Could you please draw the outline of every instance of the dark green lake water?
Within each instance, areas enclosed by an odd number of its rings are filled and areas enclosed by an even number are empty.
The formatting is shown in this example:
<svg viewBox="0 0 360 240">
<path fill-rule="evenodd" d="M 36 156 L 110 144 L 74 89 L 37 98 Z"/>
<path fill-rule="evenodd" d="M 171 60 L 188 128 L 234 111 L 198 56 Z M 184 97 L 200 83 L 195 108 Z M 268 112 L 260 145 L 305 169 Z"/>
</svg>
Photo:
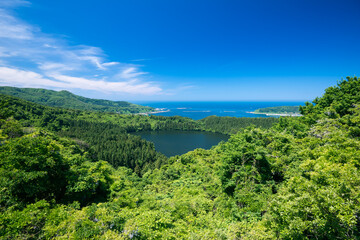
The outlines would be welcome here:
<svg viewBox="0 0 360 240">
<path fill-rule="evenodd" d="M 156 150 L 160 152 L 169 157 L 172 156 L 184 154 L 197 148 L 209 149 L 213 146 L 218 144 L 221 141 L 227 141 L 230 136 L 222 134 L 217 133 L 194 131 L 144 131 L 142 132 L 132 133 L 135 135 L 137 135 L 146 140 L 154 143 Z"/>
</svg>

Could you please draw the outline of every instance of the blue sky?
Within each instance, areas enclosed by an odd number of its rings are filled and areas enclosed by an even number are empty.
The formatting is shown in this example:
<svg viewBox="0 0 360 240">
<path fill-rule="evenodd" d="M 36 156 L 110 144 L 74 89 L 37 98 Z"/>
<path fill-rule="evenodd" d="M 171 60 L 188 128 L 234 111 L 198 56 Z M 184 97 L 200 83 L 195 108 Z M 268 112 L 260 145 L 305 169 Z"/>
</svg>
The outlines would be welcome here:
<svg viewBox="0 0 360 240">
<path fill-rule="evenodd" d="M 197 100 L 201 101 L 288 100 L 309 100 L 322 95 L 325 88 L 336 84 L 337 80 L 350 76 L 359 75 L 360 54 L 360 1 L 356 0 L 250 0 L 203 0 L 151 0 L 75 0 L 50 1 L 46 0 L 0 0 L 0 85 L 24 87 L 38 87 L 58 90 L 63 89 L 88 97 L 134 101 L 138 100 L 171 101 Z"/>
</svg>

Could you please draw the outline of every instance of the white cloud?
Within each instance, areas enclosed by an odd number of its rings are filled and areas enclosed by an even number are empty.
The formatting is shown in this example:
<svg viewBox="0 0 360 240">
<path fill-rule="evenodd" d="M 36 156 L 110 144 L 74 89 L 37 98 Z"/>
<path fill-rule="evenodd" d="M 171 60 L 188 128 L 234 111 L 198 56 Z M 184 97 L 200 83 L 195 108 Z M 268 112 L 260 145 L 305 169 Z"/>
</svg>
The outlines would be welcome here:
<svg viewBox="0 0 360 240">
<path fill-rule="evenodd" d="M 14 17 L 9 14 L 6 10 L 2 9 L 0 9 L 0 38 L 17 39 L 32 39 L 33 37 L 33 31 L 36 29 L 27 24 L 23 23 Z"/>
<path fill-rule="evenodd" d="M 99 69 L 103 70 L 107 69 L 101 64 L 101 59 L 99 57 L 93 56 L 83 56 L 78 58 L 81 60 L 87 60 L 92 63 Z"/>
<path fill-rule="evenodd" d="M 43 87 L 47 86 L 52 87 L 62 87 L 61 83 L 57 83 L 48 79 L 44 78 L 42 75 L 31 71 L 27 71 L 15 69 L 4 67 L 0 67 L 0 83 L 6 85 L 25 87 Z"/>
<path fill-rule="evenodd" d="M 116 76 L 124 79 L 133 79 L 139 76 L 147 74 L 148 73 L 139 71 L 138 70 L 137 68 L 132 66 L 132 67 L 125 68 L 122 72 L 121 72 Z"/>
<path fill-rule="evenodd" d="M 138 62 L 147 61 L 152 59 L 135 59 L 130 61 Z"/>
<path fill-rule="evenodd" d="M 161 93 L 162 89 L 158 87 L 153 86 L 149 83 L 134 84 L 131 82 L 121 81 L 123 82 L 108 82 L 103 80 L 91 79 L 70 76 L 58 74 L 54 74 L 47 77 L 35 72 L 16 69 L 5 67 L 0 67 L 0 84 L 8 85 L 10 82 L 12 86 L 33 87 L 50 87 L 62 89 L 74 89 L 95 90 L 107 92 L 121 92 L 133 94 L 157 94 Z"/>
<path fill-rule="evenodd" d="M 117 65 L 120 63 L 118 62 L 108 62 L 101 64 L 106 67 L 109 66 Z"/>
<path fill-rule="evenodd" d="M 75 69 L 71 66 L 65 64 L 53 62 L 45 62 L 43 63 L 39 63 L 39 69 L 46 71 L 55 71 L 57 72 L 70 71 Z"/>
<path fill-rule="evenodd" d="M 10 7 L 25 6 L 30 4 L 30 2 L 23 0 L 1 0 L 0 3 L 0 7 Z"/>
<path fill-rule="evenodd" d="M 148 83 L 134 84 L 131 82 L 109 82 L 101 80 L 91 80 L 83 78 L 66 76 L 64 75 L 51 75 L 55 79 L 64 82 L 76 88 L 80 88 L 90 90 L 96 90 L 100 89 L 104 91 L 113 92 L 123 92 L 127 93 L 146 94 L 156 94 L 161 92 L 161 88 L 152 86 Z"/>
<path fill-rule="evenodd" d="M 120 94 L 124 93 L 129 94 L 162 94 L 163 90 L 155 83 L 148 80 L 149 74 L 140 70 L 140 66 L 133 64 L 114 61 L 108 61 L 106 56 L 101 48 L 83 45 L 71 45 L 61 38 L 52 36 L 44 33 L 37 27 L 31 25 L 15 17 L 9 9 L 13 7 L 20 6 L 28 3 L 27 1 L 15 0 L 0 0 L 0 83 L 4 85 L 23 87 L 41 87 L 46 88 L 95 90 Z"/>
</svg>

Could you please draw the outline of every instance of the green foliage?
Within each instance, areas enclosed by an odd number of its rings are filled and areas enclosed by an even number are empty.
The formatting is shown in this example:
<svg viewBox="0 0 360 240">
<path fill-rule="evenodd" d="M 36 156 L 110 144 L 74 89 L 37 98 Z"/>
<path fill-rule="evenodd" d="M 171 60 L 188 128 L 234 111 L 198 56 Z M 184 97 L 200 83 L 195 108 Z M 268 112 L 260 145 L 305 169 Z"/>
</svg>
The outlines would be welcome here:
<svg viewBox="0 0 360 240">
<path fill-rule="evenodd" d="M 13 211 L 9 210 L 0 213 L 0 235 L 2 239 L 40 239 L 43 234 L 43 229 L 44 225 L 49 213 L 50 209 L 50 205 L 46 200 L 42 200 L 32 204 L 27 205 L 23 210 L 17 210 Z"/>
<path fill-rule="evenodd" d="M 7 138 L 14 138 L 21 137 L 24 133 L 21 124 L 17 121 L 12 120 L 14 119 L 8 119 L 6 120 L 0 119 L 0 130 L 2 135 L 4 139 Z"/>
<path fill-rule="evenodd" d="M 20 208 L 29 203 L 33 203 L 42 199 L 50 200 L 52 199 L 58 202 L 71 202 L 75 200 L 84 205 L 94 202 L 106 201 L 110 191 L 110 186 L 114 180 L 110 177 L 114 169 L 105 161 L 90 162 L 86 156 L 89 155 L 73 142 L 58 137 L 42 130 L 30 133 L 18 138 L 10 138 L 4 141 L 0 147 L 0 187 L 1 191 L 0 200 L 0 209 L 6 209 L 10 207 Z"/>
<path fill-rule="evenodd" d="M 279 132 L 280 132 L 292 135 L 298 138 L 300 138 L 304 137 L 308 134 L 307 132 L 310 128 L 309 122 L 308 122 L 306 118 L 301 118 L 285 117 L 281 117 L 278 122 L 274 124 L 273 129 Z"/>
<path fill-rule="evenodd" d="M 113 181 L 111 174 L 113 173 L 113 169 L 106 161 L 91 162 L 86 161 L 80 165 L 74 164 L 69 171 L 67 180 L 66 193 L 64 200 L 71 201 L 76 200 L 84 205 L 88 203 L 95 202 L 99 202 L 106 201 L 108 196 L 110 192 L 110 187 Z"/>
<path fill-rule="evenodd" d="M 1 206 L 5 207 L 7 203 L 3 201 L 13 196 L 17 201 L 28 202 L 33 202 L 38 199 L 56 198 L 60 198 L 64 195 L 66 187 L 66 173 L 69 167 L 64 158 L 60 152 L 60 146 L 51 137 L 47 137 L 45 132 L 38 132 L 16 139 L 6 141 L 4 145 L 0 146 L 0 181 L 2 192 Z"/>
<path fill-rule="evenodd" d="M 346 79 L 338 82 L 337 86 L 326 88 L 324 95 L 320 98 L 316 98 L 313 102 L 315 105 L 308 103 L 304 106 L 300 107 L 300 112 L 305 115 L 318 119 L 318 118 L 327 116 L 328 117 L 335 118 L 339 116 L 343 116 L 347 114 L 351 114 L 351 109 L 355 107 L 360 101 L 360 80 L 356 77 L 347 77 Z"/>
</svg>

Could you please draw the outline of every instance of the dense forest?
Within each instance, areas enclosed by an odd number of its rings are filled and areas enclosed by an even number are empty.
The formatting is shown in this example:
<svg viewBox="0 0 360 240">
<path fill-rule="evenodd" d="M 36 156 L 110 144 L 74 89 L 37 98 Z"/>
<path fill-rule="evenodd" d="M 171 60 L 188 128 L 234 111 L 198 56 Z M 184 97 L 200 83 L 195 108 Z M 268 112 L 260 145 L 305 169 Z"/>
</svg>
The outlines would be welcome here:
<svg viewBox="0 0 360 240">
<path fill-rule="evenodd" d="M 210 116 L 203 119 L 199 120 L 203 125 L 202 125 L 204 130 L 209 131 L 213 131 L 221 133 L 229 134 L 233 134 L 239 131 L 240 129 L 245 128 L 251 126 L 255 126 L 264 128 L 268 128 L 273 127 L 271 126 L 279 120 L 276 118 L 261 118 L 243 117 L 239 118 L 235 117 L 224 117 Z"/>
<path fill-rule="evenodd" d="M 299 106 L 277 106 L 275 107 L 271 107 L 256 109 L 254 112 L 254 113 L 259 114 L 298 114 L 300 113 Z"/>
<path fill-rule="evenodd" d="M 91 99 L 76 95 L 64 90 L 62 91 L 56 91 L 44 89 L 30 88 L 2 87 L 0 87 L 0 94 L 4 94 L 13 96 L 21 98 L 32 102 L 54 107 L 58 107 L 74 109 L 85 110 L 93 110 L 106 112 L 127 113 L 135 113 L 155 111 L 150 107 L 142 106 L 134 104 L 124 101 L 113 101 L 97 99 Z"/>
<path fill-rule="evenodd" d="M 281 117 L 270 126 L 264 121 L 264 127 L 248 126 L 240 127 L 241 120 L 212 117 L 201 121 L 178 117 L 134 116 L 47 107 L 4 95 L 0 95 L 0 235 L 2 239 L 360 239 L 360 79 L 350 77 L 325 90 L 323 96 L 300 108 L 301 117 Z M 209 150 L 198 149 L 183 155 L 167 158 L 155 151 L 153 145 L 134 136 L 130 136 L 128 132 L 161 129 L 207 130 L 233 133 L 227 142 L 223 142 Z M 124 154 L 135 155 L 126 158 Z"/>
</svg>

